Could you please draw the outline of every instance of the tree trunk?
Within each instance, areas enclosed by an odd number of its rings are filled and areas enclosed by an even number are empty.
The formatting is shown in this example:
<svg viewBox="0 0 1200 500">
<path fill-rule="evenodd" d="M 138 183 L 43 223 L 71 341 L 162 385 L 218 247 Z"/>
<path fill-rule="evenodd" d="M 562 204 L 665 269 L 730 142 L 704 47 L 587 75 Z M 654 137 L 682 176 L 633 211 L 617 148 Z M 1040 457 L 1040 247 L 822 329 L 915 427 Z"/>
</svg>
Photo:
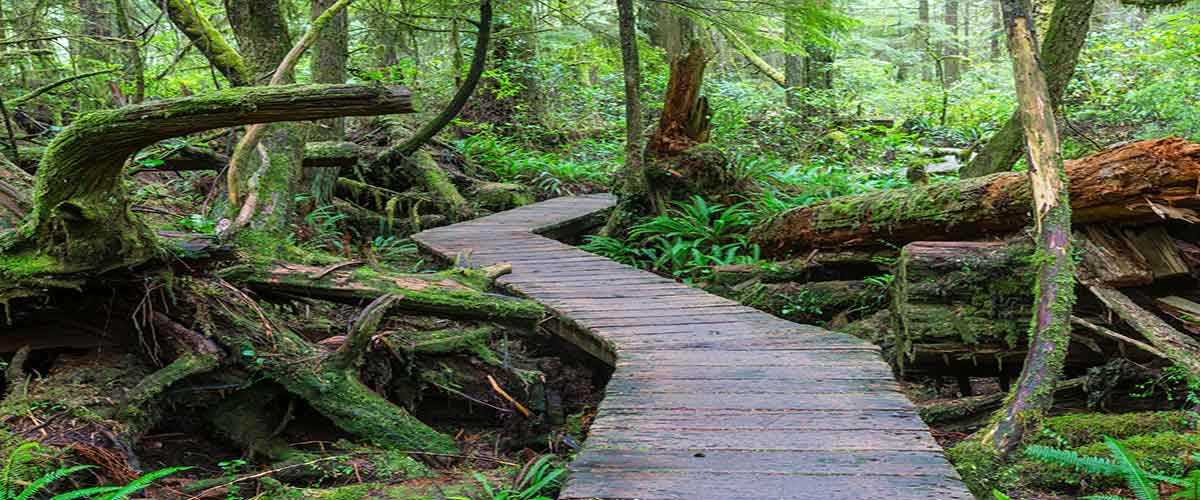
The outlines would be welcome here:
<svg viewBox="0 0 1200 500">
<path fill-rule="evenodd" d="M 805 255 L 813 248 L 876 247 L 887 244 L 899 245 L 918 240 L 966 240 L 1015 232 L 1026 223 L 1033 194 L 1028 176 L 1023 173 L 1013 172 L 930 185 L 842 197 L 784 212 L 755 229 L 752 236 L 768 253 L 779 256 Z M 1084 159 L 1065 162 L 1075 222 L 1158 220 L 1160 206 L 1184 209 L 1200 205 L 1195 193 L 1195 180 L 1200 177 L 1200 145 L 1180 139 L 1159 139 L 1130 144 L 1105 151 Z"/>
<path fill-rule="evenodd" d="M 943 60 L 944 84 L 952 85 L 960 78 L 960 53 L 959 20 L 958 10 L 959 6 L 959 0 L 944 0 L 944 22 L 947 33 L 947 39 L 944 43 L 941 55 Z"/>
<path fill-rule="evenodd" d="M 135 152 L 158 141 L 202 131 L 245 124 L 318 119 L 352 115 L 371 115 L 412 112 L 411 99 L 407 90 L 379 86 L 339 85 L 331 86 L 292 86 L 234 89 L 208 95 L 156 102 L 86 115 L 56 136 L 47 150 L 36 175 L 32 213 L 26 223 L 29 231 L 0 240 L 0 247 L 14 259 L 0 279 L 0 289 L 15 283 L 54 283 L 46 278 L 69 273 L 92 273 L 139 264 L 157 256 L 157 246 L 145 226 L 129 212 L 121 173 L 126 160 Z"/>
<path fill-rule="evenodd" d="M 612 212 L 602 234 L 616 234 L 632 216 L 649 213 L 655 209 L 649 186 L 644 163 L 642 113 L 642 106 L 640 93 L 641 79 L 640 63 L 637 45 L 636 14 L 633 0 L 617 0 L 619 34 L 623 65 L 626 128 L 625 158 L 618 189 L 620 202 Z"/>
<path fill-rule="evenodd" d="M 931 56 L 930 37 L 930 9 L 929 0 L 918 0 L 918 48 L 922 53 L 922 59 Z M 921 65 L 922 69 L 922 79 L 927 82 L 932 80 L 933 76 L 929 64 L 925 63 Z"/>
<path fill-rule="evenodd" d="M 1056 0 L 1041 54 L 1041 61 L 1046 69 L 1047 83 L 1052 106 L 1059 101 L 1073 76 L 1080 51 L 1087 37 L 1094 0 Z M 1019 112 L 1015 112 L 1004 125 L 962 170 L 962 177 L 976 177 L 1010 170 L 1024 151 L 1021 122 Z"/>
<path fill-rule="evenodd" d="M 799 111 L 803 104 L 801 89 L 803 85 L 803 56 L 792 49 L 785 54 L 785 79 L 787 106 L 794 111 Z M 788 11 L 785 15 L 785 40 L 788 44 L 795 45 L 800 43 L 800 21 L 795 13 Z"/>
<path fill-rule="evenodd" d="M 336 84 L 345 82 L 349 45 L 348 25 L 349 13 L 347 8 L 333 14 L 321 31 L 312 49 L 312 79 L 314 83 Z M 332 203 L 334 189 L 341 170 L 335 168 L 304 168 L 305 182 L 312 197 L 309 207 L 314 208 Z M 345 139 L 345 118 L 336 118 L 315 123 L 308 128 L 307 141 L 341 141 Z M 311 17 L 315 20 L 338 0 L 311 0 Z"/>
<path fill-rule="evenodd" d="M 1020 111 L 1027 144 L 1034 226 L 1037 239 L 1035 258 L 1036 278 L 1033 320 L 1030 328 L 1029 351 L 1021 374 L 1004 410 L 1000 411 L 991 427 L 983 435 L 984 444 L 1005 457 L 1016 450 L 1026 433 L 1038 427 L 1053 402 L 1053 390 L 1061 376 L 1071 337 L 1071 313 L 1074 303 L 1075 272 L 1071 252 L 1071 210 L 1050 92 L 1038 55 L 1038 47 L 1033 20 L 1025 0 L 1004 0 L 1002 4 Z"/>
<path fill-rule="evenodd" d="M 989 56 L 992 61 L 999 60 L 1001 56 L 1001 41 L 1003 37 L 1003 23 L 1001 9 L 999 0 L 991 0 L 991 32 L 989 36 L 990 49 Z"/>
</svg>

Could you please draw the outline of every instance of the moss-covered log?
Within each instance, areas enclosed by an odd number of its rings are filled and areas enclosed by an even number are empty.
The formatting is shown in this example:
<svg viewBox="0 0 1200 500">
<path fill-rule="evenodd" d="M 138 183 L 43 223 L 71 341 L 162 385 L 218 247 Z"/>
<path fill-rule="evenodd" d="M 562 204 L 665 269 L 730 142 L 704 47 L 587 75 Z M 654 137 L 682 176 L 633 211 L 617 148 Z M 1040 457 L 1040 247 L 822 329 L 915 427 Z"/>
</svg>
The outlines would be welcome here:
<svg viewBox="0 0 1200 500">
<path fill-rule="evenodd" d="M 773 255 L 805 255 L 814 248 L 877 247 L 888 244 L 897 245 L 919 240 L 967 240 L 1014 232 L 1032 221 L 1029 175 L 1024 172 L 1012 172 L 951 182 L 835 198 L 821 203 L 786 211 L 754 230 L 754 239 Z M 1200 197 L 1195 196 L 1196 179 L 1200 177 L 1200 144 L 1174 138 L 1138 142 L 1111 149 L 1084 159 L 1066 162 L 1073 222 L 1077 224 L 1101 221 L 1130 221 L 1158 219 L 1157 206 L 1200 207 Z"/>
<path fill-rule="evenodd" d="M 99 272 L 146 262 L 156 254 L 153 235 L 129 213 L 121 175 L 126 160 L 136 151 L 158 141 L 209 129 L 252 123 L 306 120 L 344 116 L 408 112 L 412 110 L 409 92 L 397 87 L 357 85 L 311 85 L 232 89 L 194 97 L 162 101 L 85 115 L 57 136 L 47 150 L 39 168 L 33 193 L 33 210 L 20 235 L 0 243 L 10 262 L 0 269 L 11 283 L 47 275 L 81 272 Z"/>
<path fill-rule="evenodd" d="M 764 284 L 746 289 L 739 301 L 756 307 L 793 321 L 808 323 L 830 320 L 836 316 L 853 312 L 858 317 L 869 315 L 886 306 L 886 287 L 858 280 L 841 280 L 837 281 L 821 281 L 805 283 L 778 283 Z"/>
<path fill-rule="evenodd" d="M 914 242 L 902 248 L 893 281 L 891 311 L 899 349 L 897 364 L 906 367 L 918 360 L 917 351 L 925 351 L 922 360 L 950 345 L 963 345 L 963 354 L 973 346 L 989 349 L 1004 348 L 1020 350 L 1032 303 L 1030 265 L 1033 248 L 1027 241 L 1009 242 Z"/>
<path fill-rule="evenodd" d="M 11 229 L 19 225 L 21 221 L 33 207 L 30 197 L 34 181 L 33 177 L 0 155 L 0 231 Z"/>
<path fill-rule="evenodd" d="M 489 286 L 490 280 L 479 271 L 456 269 L 435 274 L 398 274 L 382 273 L 363 267 L 352 270 L 324 268 L 294 264 L 282 264 L 263 271 L 256 270 L 249 266 L 231 269 L 224 274 L 226 278 L 240 282 L 262 293 L 274 293 L 316 298 L 350 304 L 360 304 L 371 301 L 385 294 L 393 294 L 398 296 L 394 308 L 454 318 L 477 319 L 528 324 L 538 321 L 544 316 L 544 309 L 535 302 L 482 291 Z"/>
<path fill-rule="evenodd" d="M 403 409 L 378 395 L 360 381 L 356 369 L 346 369 L 345 358 L 318 348 L 273 318 L 252 300 L 230 284 L 217 280 L 184 279 L 180 284 L 180 298 L 195 309 L 195 317 L 206 333 L 231 351 L 240 353 L 239 360 L 246 369 L 277 382 L 289 392 L 302 399 L 342 430 L 383 448 L 436 453 L 454 453 L 456 449 L 453 439 L 430 428 Z"/>
</svg>

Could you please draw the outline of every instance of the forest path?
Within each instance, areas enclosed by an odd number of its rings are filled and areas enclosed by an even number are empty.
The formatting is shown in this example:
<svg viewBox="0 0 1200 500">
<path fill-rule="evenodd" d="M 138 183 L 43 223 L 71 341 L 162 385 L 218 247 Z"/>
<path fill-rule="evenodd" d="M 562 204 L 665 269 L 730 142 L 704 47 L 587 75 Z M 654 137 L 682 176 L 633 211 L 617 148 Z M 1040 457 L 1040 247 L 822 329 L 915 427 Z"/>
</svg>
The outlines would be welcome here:
<svg viewBox="0 0 1200 500">
<path fill-rule="evenodd" d="M 786 321 L 737 303 L 589 253 L 539 234 L 563 235 L 585 229 L 616 203 L 610 194 L 558 198 L 475 220 L 421 232 L 413 238 L 426 250 L 443 258 L 464 260 L 475 266 L 511 262 L 514 271 L 498 282 L 507 289 L 541 303 L 581 333 L 569 340 L 603 358 L 615 359 L 616 369 L 582 452 L 570 466 L 570 477 L 560 499 L 825 499 L 974 499 L 948 462 L 874 346 L 851 336 Z"/>
</svg>

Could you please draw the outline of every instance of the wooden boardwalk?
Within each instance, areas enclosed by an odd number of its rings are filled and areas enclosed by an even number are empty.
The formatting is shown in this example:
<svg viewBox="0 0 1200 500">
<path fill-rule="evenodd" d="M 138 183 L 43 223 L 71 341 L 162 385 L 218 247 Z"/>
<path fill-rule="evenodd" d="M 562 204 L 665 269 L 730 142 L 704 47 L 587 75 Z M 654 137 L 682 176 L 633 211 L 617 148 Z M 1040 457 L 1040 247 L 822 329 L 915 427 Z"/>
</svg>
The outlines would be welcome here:
<svg viewBox="0 0 1200 500">
<path fill-rule="evenodd" d="M 874 346 L 853 337 L 787 321 L 661 277 L 614 262 L 542 236 L 573 231 L 615 204 L 608 194 L 556 199 L 418 234 L 413 238 L 428 252 L 477 265 L 510 262 L 514 271 L 499 282 L 515 293 L 539 301 L 580 332 L 573 341 L 601 357 L 615 355 L 616 369 L 584 447 L 573 464 L 562 499 L 888 499 L 974 499 L 959 479 Z"/>
</svg>

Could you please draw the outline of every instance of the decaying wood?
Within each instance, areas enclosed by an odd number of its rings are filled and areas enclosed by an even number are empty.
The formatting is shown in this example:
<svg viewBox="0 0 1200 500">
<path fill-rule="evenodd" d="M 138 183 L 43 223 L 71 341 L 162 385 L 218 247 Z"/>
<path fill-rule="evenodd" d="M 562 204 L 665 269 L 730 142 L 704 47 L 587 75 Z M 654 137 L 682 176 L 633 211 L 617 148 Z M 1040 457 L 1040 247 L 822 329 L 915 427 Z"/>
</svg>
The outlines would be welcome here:
<svg viewBox="0 0 1200 500">
<path fill-rule="evenodd" d="M 156 257 L 156 244 L 146 227 L 130 214 L 121 175 L 127 159 L 138 150 L 162 140 L 210 129 L 253 123 L 306 120 L 355 115 L 369 115 L 412 111 L 409 91 L 393 87 L 361 85 L 312 85 L 232 89 L 194 97 L 161 101 L 85 115 L 56 136 L 42 160 L 35 181 L 27 237 L 0 242 L 6 253 L 53 259 L 55 264 L 39 266 L 37 275 L 96 272 L 139 264 Z M 15 276 L 13 280 L 20 282 L 29 276 Z"/>
<path fill-rule="evenodd" d="M 226 278 L 242 283 L 259 292 L 318 298 L 342 303 L 357 304 L 368 302 L 389 294 L 395 295 L 391 308 L 454 318 L 481 319 L 528 324 L 543 319 L 544 309 L 534 302 L 480 291 L 477 287 L 467 286 L 464 282 L 486 283 L 486 276 L 466 277 L 460 280 L 454 278 L 455 273 L 469 273 L 473 271 L 454 270 L 438 274 L 389 275 L 370 272 L 359 272 L 342 269 L 323 273 L 323 268 L 296 264 L 282 264 L 263 271 L 244 268 L 230 269 L 223 274 Z"/>
<path fill-rule="evenodd" d="M 1002 407 L 1008 392 L 1001 391 L 993 394 L 961 398 L 949 401 L 919 406 L 920 415 L 923 421 L 931 425 L 937 425 L 941 428 L 949 430 L 946 426 L 956 431 L 963 432 L 968 432 L 983 426 L 988 413 Z M 1087 377 L 1081 377 L 1060 382 L 1054 389 L 1056 397 L 1068 392 L 1081 389 L 1087 384 Z"/>
<path fill-rule="evenodd" d="M 1075 233 L 1082 259 L 1079 277 L 1080 282 L 1087 284 L 1102 284 L 1116 287 L 1148 285 L 1154 281 L 1154 276 L 1145 257 L 1135 248 L 1131 247 L 1121 229 L 1104 225 L 1092 224 L 1078 229 Z"/>
<path fill-rule="evenodd" d="M 1200 334 L 1200 304 L 1184 298 L 1176 296 L 1169 296 L 1160 298 L 1156 300 L 1157 305 L 1166 313 L 1180 322 L 1184 328 L 1193 334 Z"/>
<path fill-rule="evenodd" d="M 0 231 L 15 228 L 32 208 L 31 194 L 34 178 L 23 170 L 0 155 Z"/>
<path fill-rule="evenodd" d="M 1123 293 L 1113 288 L 1093 285 L 1087 288 L 1102 302 L 1127 324 L 1140 334 L 1164 355 L 1168 359 L 1187 370 L 1193 376 L 1200 376 L 1200 341 L 1180 332 L 1152 313 L 1144 309 Z"/>
<path fill-rule="evenodd" d="M 768 252 L 776 256 L 805 255 L 813 248 L 877 247 L 886 244 L 898 245 L 917 240 L 968 240 L 1015 232 L 1030 223 L 1031 194 L 1027 173 L 1013 172 L 918 187 L 842 197 L 785 212 L 754 230 L 753 237 Z M 1200 145 L 1182 139 L 1168 138 L 1133 143 L 1111 149 L 1084 159 L 1066 162 L 1071 208 L 1075 225 L 1097 222 L 1130 222 L 1160 219 L 1156 206 L 1184 209 L 1200 207 L 1200 197 L 1196 196 L 1196 179 L 1200 177 Z"/>
<path fill-rule="evenodd" d="M 1155 280 L 1189 275 L 1191 270 L 1181 255 L 1178 247 L 1162 225 L 1123 229 L 1125 239 L 1130 243 L 1130 247 L 1136 250 L 1145 260 Z"/>
</svg>

